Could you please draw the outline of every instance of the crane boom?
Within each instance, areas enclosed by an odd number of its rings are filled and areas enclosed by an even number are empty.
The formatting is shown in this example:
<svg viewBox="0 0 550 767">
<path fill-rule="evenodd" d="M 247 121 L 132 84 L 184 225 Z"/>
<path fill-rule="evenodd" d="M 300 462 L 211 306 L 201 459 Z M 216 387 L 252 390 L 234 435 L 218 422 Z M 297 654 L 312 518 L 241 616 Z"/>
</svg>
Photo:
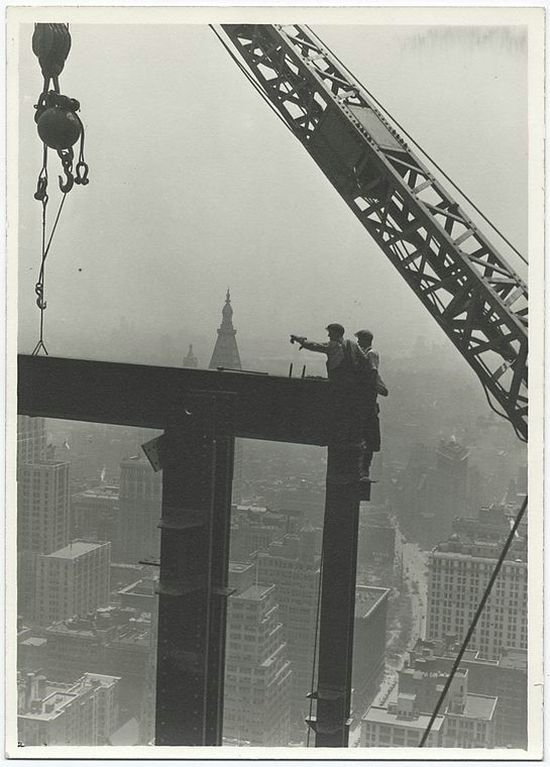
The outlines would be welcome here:
<svg viewBox="0 0 550 767">
<path fill-rule="evenodd" d="M 307 151 L 481 380 L 489 399 L 491 394 L 522 439 L 527 440 L 528 287 L 400 135 L 366 91 L 309 28 L 299 25 L 225 24 L 221 26 L 247 66 L 251 77 Z"/>
</svg>

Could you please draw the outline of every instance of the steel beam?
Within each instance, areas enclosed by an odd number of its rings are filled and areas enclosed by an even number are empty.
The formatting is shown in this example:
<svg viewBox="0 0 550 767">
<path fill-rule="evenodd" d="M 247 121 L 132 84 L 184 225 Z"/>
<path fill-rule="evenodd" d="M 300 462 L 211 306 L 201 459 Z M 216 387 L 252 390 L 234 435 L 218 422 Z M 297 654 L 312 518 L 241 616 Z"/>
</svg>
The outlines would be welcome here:
<svg viewBox="0 0 550 767">
<path fill-rule="evenodd" d="M 222 739 L 225 630 L 233 458 L 233 437 L 229 436 L 231 396 L 206 394 L 188 399 L 185 414 L 165 432 L 162 451 L 163 485 L 161 528 L 161 563 L 159 587 L 156 718 L 155 745 L 221 745 Z"/>
<path fill-rule="evenodd" d="M 255 439 L 321 445 L 327 444 L 327 420 L 329 393 L 328 383 L 325 379 L 289 378 L 263 374 L 229 371 L 184 369 L 84 360 L 18 355 L 18 410 L 20 414 L 163 429 L 179 417 L 189 396 L 198 391 L 229 392 L 236 394 L 232 427 L 234 436 Z"/>
</svg>

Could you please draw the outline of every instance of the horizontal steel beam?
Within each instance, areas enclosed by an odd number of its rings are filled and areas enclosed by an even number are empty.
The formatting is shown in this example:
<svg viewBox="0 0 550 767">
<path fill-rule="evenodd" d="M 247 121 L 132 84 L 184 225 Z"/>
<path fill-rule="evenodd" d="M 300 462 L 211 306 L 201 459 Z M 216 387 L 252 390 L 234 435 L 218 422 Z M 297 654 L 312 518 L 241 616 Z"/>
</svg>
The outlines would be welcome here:
<svg viewBox="0 0 550 767">
<path fill-rule="evenodd" d="M 235 405 L 231 423 L 222 421 L 217 424 L 218 433 L 247 438 L 317 445 L 327 445 L 328 409 L 330 386 L 325 379 L 295 379 L 255 373 L 173 368 L 75 359 L 18 355 L 18 410 L 19 414 L 91 422 L 164 429 L 185 420 L 185 411 L 189 398 L 201 393 L 225 392 L 235 395 Z"/>
</svg>

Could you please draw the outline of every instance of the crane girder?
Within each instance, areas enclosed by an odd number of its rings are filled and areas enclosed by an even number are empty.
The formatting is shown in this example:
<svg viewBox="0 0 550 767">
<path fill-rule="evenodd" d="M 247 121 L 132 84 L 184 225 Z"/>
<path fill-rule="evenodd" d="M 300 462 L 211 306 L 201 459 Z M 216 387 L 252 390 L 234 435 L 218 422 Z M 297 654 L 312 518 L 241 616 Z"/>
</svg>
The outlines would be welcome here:
<svg viewBox="0 0 550 767">
<path fill-rule="evenodd" d="M 239 53 L 255 81 L 277 111 L 357 217 L 479 377 L 486 391 L 496 400 L 521 437 L 527 439 L 528 292 L 526 283 L 511 267 L 395 129 L 359 83 L 309 29 L 300 25 L 270 25 L 226 24 L 221 26 Z"/>
</svg>

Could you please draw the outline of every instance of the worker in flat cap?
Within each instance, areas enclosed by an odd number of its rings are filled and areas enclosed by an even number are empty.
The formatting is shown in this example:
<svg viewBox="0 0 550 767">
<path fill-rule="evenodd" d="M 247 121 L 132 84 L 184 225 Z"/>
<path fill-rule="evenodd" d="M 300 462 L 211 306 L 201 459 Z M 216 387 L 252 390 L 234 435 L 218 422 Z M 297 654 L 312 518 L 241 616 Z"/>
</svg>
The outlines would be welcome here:
<svg viewBox="0 0 550 767">
<path fill-rule="evenodd" d="M 319 342 L 309 341 L 305 336 L 290 335 L 290 343 L 298 343 L 301 349 L 327 354 L 327 374 L 329 379 L 334 382 L 353 385 L 356 381 L 355 374 L 364 364 L 364 358 L 357 342 L 345 338 L 345 329 L 340 323 L 330 323 L 326 328 L 329 340 L 325 342 Z"/>
<path fill-rule="evenodd" d="M 361 434 L 363 443 L 362 462 L 360 466 L 360 474 L 364 477 L 370 477 L 370 470 L 374 452 L 379 452 L 381 443 L 379 416 L 380 408 L 376 399 L 376 395 L 387 396 L 388 390 L 379 374 L 380 357 L 378 353 L 373 347 L 373 334 L 370 330 L 362 329 L 355 333 L 361 351 L 366 361 L 367 370 L 371 372 L 371 379 L 374 383 L 375 388 L 375 398 L 370 397 L 361 410 Z"/>
<path fill-rule="evenodd" d="M 328 335 L 328 341 L 324 342 L 309 341 L 305 336 L 290 336 L 291 343 L 300 343 L 300 348 L 326 354 L 327 358 L 327 374 L 332 385 L 329 445 L 339 445 L 340 453 L 348 456 L 347 471 L 342 473 L 348 473 L 360 480 L 369 478 L 364 469 L 365 465 L 370 463 L 364 455 L 365 451 L 364 425 L 368 419 L 366 414 L 371 412 L 376 396 L 374 388 L 375 372 L 369 365 L 367 358 L 355 340 L 345 339 L 345 329 L 340 323 L 331 323 L 326 328 Z"/>
</svg>

